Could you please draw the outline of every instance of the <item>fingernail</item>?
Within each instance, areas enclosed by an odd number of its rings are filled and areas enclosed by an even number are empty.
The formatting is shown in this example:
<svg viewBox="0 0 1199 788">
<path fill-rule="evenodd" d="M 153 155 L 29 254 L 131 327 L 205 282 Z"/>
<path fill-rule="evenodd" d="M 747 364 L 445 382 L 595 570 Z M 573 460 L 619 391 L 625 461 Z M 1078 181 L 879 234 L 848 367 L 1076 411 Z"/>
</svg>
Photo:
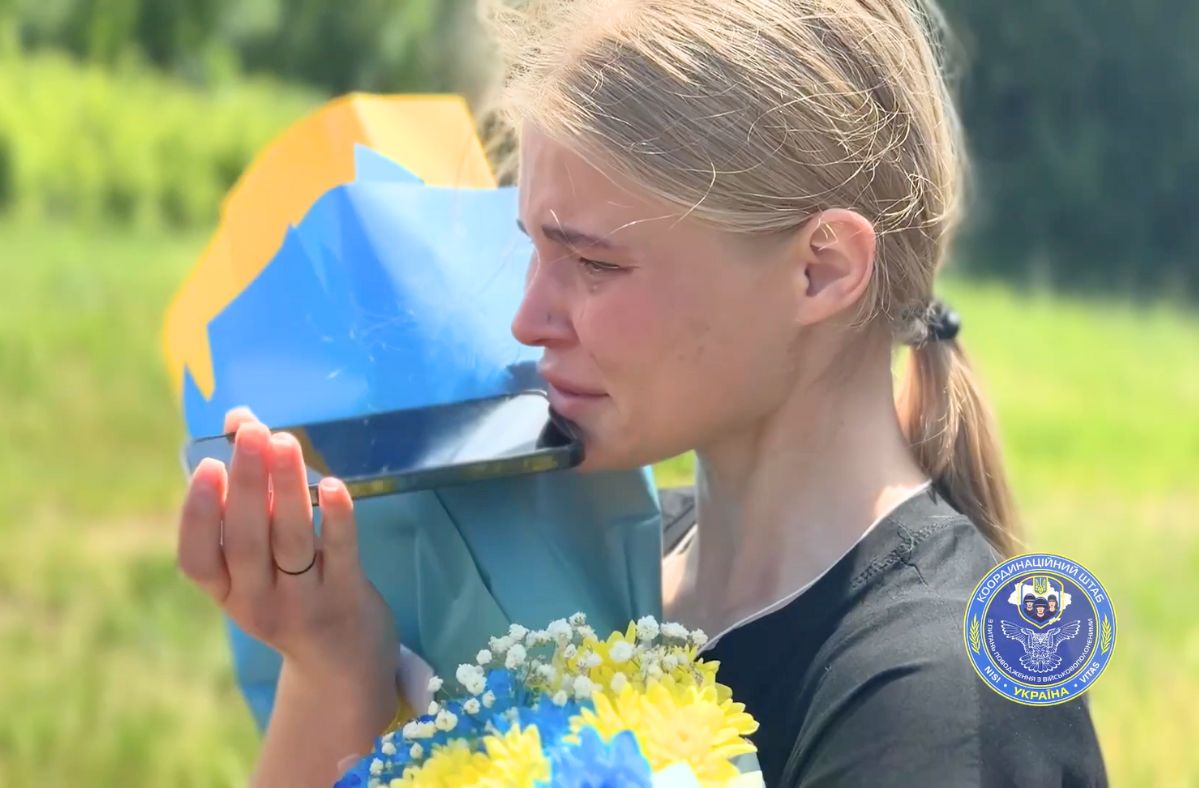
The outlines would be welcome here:
<svg viewBox="0 0 1199 788">
<path fill-rule="evenodd" d="M 217 481 L 214 477 L 214 470 L 209 470 L 210 466 L 222 466 L 220 462 L 212 458 L 204 458 L 197 466 L 193 476 L 193 494 L 204 500 L 215 498 L 217 490 Z"/>
<path fill-rule="evenodd" d="M 198 464 L 193 474 L 193 478 L 197 478 L 201 483 L 210 487 L 215 485 L 215 479 L 210 475 L 221 471 L 224 467 L 224 463 L 217 459 L 210 457 L 204 457 Z"/>
<path fill-rule="evenodd" d="M 285 432 L 273 433 L 270 440 L 274 449 L 289 449 L 297 445 L 297 441 L 295 437 L 289 433 Z"/>
<path fill-rule="evenodd" d="M 260 455 L 263 450 L 264 440 L 257 425 L 247 423 L 240 428 L 237 435 L 235 447 L 237 450 L 249 455 Z"/>
<path fill-rule="evenodd" d="M 327 493 L 337 493 L 341 485 L 337 479 L 330 477 L 325 477 L 320 481 L 319 485 L 322 490 Z"/>
</svg>

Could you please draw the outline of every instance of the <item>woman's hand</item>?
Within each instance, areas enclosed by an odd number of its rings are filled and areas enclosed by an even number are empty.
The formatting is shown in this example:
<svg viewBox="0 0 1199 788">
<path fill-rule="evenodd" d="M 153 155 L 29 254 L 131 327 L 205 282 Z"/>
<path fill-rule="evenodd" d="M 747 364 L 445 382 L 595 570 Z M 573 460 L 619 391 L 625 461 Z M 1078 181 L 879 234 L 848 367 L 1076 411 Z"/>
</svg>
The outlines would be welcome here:
<svg viewBox="0 0 1199 788">
<path fill-rule="evenodd" d="M 344 485 L 333 479 L 323 479 L 319 491 L 323 533 L 316 538 L 303 457 L 297 439 L 285 433 L 273 435 L 245 409 L 236 409 L 226 416 L 225 432 L 237 434 L 230 470 L 217 460 L 204 460 L 194 472 L 183 507 L 179 526 L 178 564 L 182 572 L 209 594 L 244 631 L 279 651 L 284 659 L 283 676 L 271 726 L 286 728 L 289 737 L 323 739 L 330 769 L 348 752 L 360 752 L 389 722 L 396 708 L 395 672 L 398 648 L 393 619 L 385 602 L 363 573 L 359 558 L 352 502 Z M 288 713 L 283 704 L 292 703 L 295 715 L 308 715 L 326 703 L 339 709 L 326 720 L 277 720 Z M 303 750 L 317 745 L 315 741 L 293 741 L 277 745 L 297 761 L 304 761 Z M 357 731 L 323 731 L 335 717 L 362 729 Z"/>
</svg>

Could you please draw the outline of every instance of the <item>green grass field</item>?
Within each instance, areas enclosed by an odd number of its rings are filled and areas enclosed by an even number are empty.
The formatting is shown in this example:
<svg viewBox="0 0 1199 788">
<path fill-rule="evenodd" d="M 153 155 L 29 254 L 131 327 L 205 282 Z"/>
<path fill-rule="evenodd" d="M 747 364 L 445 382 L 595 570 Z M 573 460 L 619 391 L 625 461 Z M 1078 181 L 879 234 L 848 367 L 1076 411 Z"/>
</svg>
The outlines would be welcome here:
<svg viewBox="0 0 1199 788">
<path fill-rule="evenodd" d="M 0 785 L 198 786 L 243 784 L 256 750 L 255 730 L 234 686 L 218 611 L 174 570 L 174 513 L 183 485 L 176 454 L 182 434 L 158 355 L 158 330 L 165 301 L 202 247 L 202 236 L 120 235 L 55 225 L 24 225 L 0 221 L 3 281 L 0 291 L 0 718 Z M 1199 320 L 1167 307 L 1143 308 L 1015 294 L 1002 287 L 954 281 L 945 290 L 965 317 L 964 337 L 996 404 L 1032 549 L 1062 552 L 1090 567 L 1107 585 L 1117 609 L 1119 632 L 1114 662 L 1090 696 L 1114 785 L 1195 785 L 1199 774 L 1199 625 L 1192 609 L 1199 585 Z M 659 468 L 663 484 L 686 482 L 687 457 Z"/>
</svg>

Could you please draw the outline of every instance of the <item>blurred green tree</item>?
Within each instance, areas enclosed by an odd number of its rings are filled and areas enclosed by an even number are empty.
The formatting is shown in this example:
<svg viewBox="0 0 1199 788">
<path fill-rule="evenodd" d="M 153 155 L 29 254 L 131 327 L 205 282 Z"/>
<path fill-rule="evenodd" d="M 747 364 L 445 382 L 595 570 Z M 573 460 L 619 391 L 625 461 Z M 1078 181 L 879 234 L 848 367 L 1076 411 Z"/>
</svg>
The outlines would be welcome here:
<svg viewBox="0 0 1199 788">
<path fill-rule="evenodd" d="M 1199 205 L 1199 49 L 1192 40 L 1199 29 L 1199 4 L 1191 0 L 1066 0 L 1021 4 L 939 0 L 957 35 L 961 106 L 975 165 L 977 191 L 961 248 L 973 269 L 1036 282 L 1130 292 L 1199 292 L 1199 225 L 1190 215 Z M 473 0 L 0 0 L 0 44 L 15 37 L 23 47 L 64 47 L 82 58 L 110 65 L 129 59 L 142 59 L 200 84 L 241 73 L 267 73 L 336 93 L 351 91 L 457 91 L 477 99 L 488 67 L 473 19 Z"/>
<path fill-rule="evenodd" d="M 242 31 L 229 31 L 243 63 L 251 71 L 263 70 L 320 86 L 336 94 L 352 90 L 449 91 L 457 89 L 456 79 L 462 72 L 460 61 L 470 53 L 451 45 L 464 17 L 464 3 L 433 0 L 357 0 L 335 3 L 318 0 L 254 0 L 264 9 L 259 13 L 284 22 Z"/>
<path fill-rule="evenodd" d="M 1063 286 L 1097 288 L 1128 293 L 1199 292 L 1199 224 L 1191 215 L 1199 206 L 1199 51 L 1193 43 L 1199 28 L 1199 5 L 1190 0 L 1149 0 L 1133 3 L 1104 0 L 1072 0 L 1020 5 L 941 0 L 960 44 L 960 99 L 977 175 L 976 201 L 964 243 L 975 268 Z"/>
<path fill-rule="evenodd" d="M 250 72 L 261 72 L 314 85 L 334 94 L 350 91 L 456 90 L 471 68 L 469 47 L 454 46 L 471 30 L 473 3 L 455 0 L 143 0 L 0 0 L 17 8 L 19 37 L 26 48 L 49 46 L 66 49 L 84 59 L 109 65 L 126 58 L 140 58 L 201 83 L 224 73 L 221 64 L 231 60 Z"/>
</svg>

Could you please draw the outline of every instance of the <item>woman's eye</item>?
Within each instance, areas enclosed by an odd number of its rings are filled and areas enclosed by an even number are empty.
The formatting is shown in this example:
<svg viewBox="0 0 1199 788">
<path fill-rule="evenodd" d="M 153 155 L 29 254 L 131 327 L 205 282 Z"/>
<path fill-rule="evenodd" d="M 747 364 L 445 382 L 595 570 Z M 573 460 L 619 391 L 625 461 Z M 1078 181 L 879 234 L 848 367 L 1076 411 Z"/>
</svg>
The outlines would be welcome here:
<svg viewBox="0 0 1199 788">
<path fill-rule="evenodd" d="M 592 273 L 610 273 L 622 270 L 620 266 L 615 265 L 585 258 L 579 258 L 579 263 L 588 271 Z"/>
</svg>

